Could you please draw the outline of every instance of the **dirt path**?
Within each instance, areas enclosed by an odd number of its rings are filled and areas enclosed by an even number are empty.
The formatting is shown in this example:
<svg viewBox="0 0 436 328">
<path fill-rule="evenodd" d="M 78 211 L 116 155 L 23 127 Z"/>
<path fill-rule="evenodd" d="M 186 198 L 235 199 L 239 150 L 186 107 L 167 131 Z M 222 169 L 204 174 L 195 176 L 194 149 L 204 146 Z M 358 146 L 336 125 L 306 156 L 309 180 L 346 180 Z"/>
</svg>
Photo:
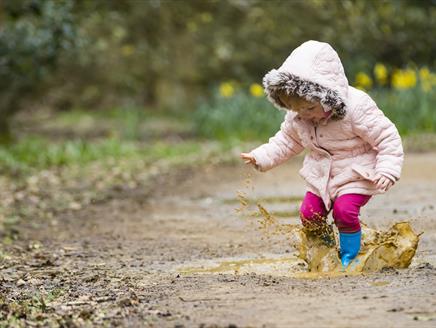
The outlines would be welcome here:
<svg viewBox="0 0 436 328">
<path fill-rule="evenodd" d="M 303 197 L 304 188 L 298 173 L 301 157 L 264 175 L 242 167 L 208 167 L 196 172 L 186 171 L 158 181 L 151 198 L 143 199 L 140 193 L 116 198 L 104 204 L 97 204 L 79 211 L 67 213 L 54 226 L 42 221 L 21 229 L 20 241 L 7 249 L 8 254 L 0 265 L 0 309 L 24 324 L 47 323 L 54 326 L 90 326 L 229 327 L 435 327 L 436 320 L 436 154 L 415 154 L 407 156 L 402 180 L 387 194 L 373 199 L 362 212 L 362 219 L 372 227 L 385 228 L 396 221 L 409 220 L 417 232 L 423 232 L 417 254 L 410 268 L 405 270 L 388 270 L 376 274 L 318 279 L 302 279 L 274 273 L 273 268 L 266 273 L 228 274 L 179 273 L 183 268 L 202 267 L 211 268 L 229 260 L 293 257 L 294 251 L 283 238 L 266 239 L 234 211 L 238 204 L 234 201 L 237 190 L 243 189 L 245 176 L 251 171 L 254 189 L 248 195 L 256 199 L 269 197 L 262 202 L 269 210 L 291 215 L 298 209 L 298 201 L 286 202 L 285 197 Z"/>
</svg>

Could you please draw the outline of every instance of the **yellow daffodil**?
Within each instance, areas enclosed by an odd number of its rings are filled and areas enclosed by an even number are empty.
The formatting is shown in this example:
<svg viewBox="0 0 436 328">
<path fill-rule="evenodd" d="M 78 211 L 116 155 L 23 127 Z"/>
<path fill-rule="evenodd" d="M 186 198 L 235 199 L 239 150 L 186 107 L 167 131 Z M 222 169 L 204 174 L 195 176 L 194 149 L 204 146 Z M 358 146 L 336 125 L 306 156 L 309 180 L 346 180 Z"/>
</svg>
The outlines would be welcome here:
<svg viewBox="0 0 436 328">
<path fill-rule="evenodd" d="M 224 82 L 226 83 L 221 83 L 221 84 L 219 88 L 219 92 L 222 97 L 228 98 L 234 95 L 235 89 L 231 82 Z"/>
<path fill-rule="evenodd" d="M 377 63 L 374 68 L 374 74 L 378 83 L 381 85 L 385 85 L 387 81 L 388 76 L 388 72 L 387 68 L 383 64 Z"/>
<path fill-rule="evenodd" d="M 392 85 L 397 89 L 408 89 L 412 88 L 416 85 L 417 81 L 417 78 L 415 70 L 411 69 L 407 69 L 403 70 L 395 70 L 392 76 Z"/>
<path fill-rule="evenodd" d="M 259 84 L 253 83 L 255 84 L 251 84 L 249 90 L 251 95 L 255 97 L 262 97 L 264 93 L 263 91 L 263 87 Z"/>
<path fill-rule="evenodd" d="M 355 80 L 355 86 L 360 89 L 367 90 L 371 88 L 373 83 L 373 82 L 370 76 L 363 72 L 360 72 L 356 75 Z"/>
</svg>

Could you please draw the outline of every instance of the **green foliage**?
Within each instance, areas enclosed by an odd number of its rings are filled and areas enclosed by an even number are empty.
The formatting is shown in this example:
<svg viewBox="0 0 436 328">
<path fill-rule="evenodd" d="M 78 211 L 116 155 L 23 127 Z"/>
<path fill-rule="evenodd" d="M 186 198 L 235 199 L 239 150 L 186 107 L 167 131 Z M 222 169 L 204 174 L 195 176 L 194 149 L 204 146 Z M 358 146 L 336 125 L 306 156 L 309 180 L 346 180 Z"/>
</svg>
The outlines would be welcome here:
<svg viewBox="0 0 436 328">
<path fill-rule="evenodd" d="M 436 100 L 436 92 L 425 92 L 418 88 L 396 91 L 384 89 L 380 90 L 374 90 L 370 93 L 378 105 L 383 111 L 396 125 L 401 135 L 406 135 L 414 133 L 436 132 L 436 112 L 432 107 Z"/>
<path fill-rule="evenodd" d="M 264 98 L 257 98 L 240 92 L 234 96 L 228 98 L 216 96 L 212 102 L 200 104 L 194 115 L 195 129 L 199 136 L 225 141 L 235 139 L 247 141 L 252 140 L 264 141 L 269 137 L 274 135 L 279 129 L 284 113 L 276 109 Z M 424 92 L 421 88 L 417 87 L 413 89 L 403 90 L 380 89 L 371 91 L 370 94 L 383 111 L 396 125 L 402 135 L 427 132 L 436 132 L 436 111 L 430 106 L 436 102 L 436 92 Z"/>
<path fill-rule="evenodd" d="M 153 162 L 159 160 L 174 160 L 186 158 L 188 156 L 200 153 L 201 147 L 198 142 L 185 142 L 174 144 L 166 142 L 156 142 L 150 145 L 131 142 L 117 138 L 108 138 L 99 140 L 89 141 L 78 139 L 55 143 L 48 139 L 29 136 L 12 145 L 0 146 L 0 161 L 1 173 L 19 173 L 26 172 L 30 170 L 37 170 L 74 164 L 86 164 L 92 161 L 114 159 L 142 158 L 145 162 Z"/>
<path fill-rule="evenodd" d="M 393 67 L 402 67 L 411 62 L 421 65 L 434 66 L 435 44 L 430 42 L 435 26 L 436 7 L 429 1 L 407 1 L 403 0 L 381 1 L 348 0 L 340 1 L 322 0 L 300 1 L 277 0 L 271 1 L 255 0 L 191 1 L 130 1 L 118 6 L 111 2 L 103 7 L 96 7 L 92 14 L 83 18 L 81 23 L 86 33 L 97 40 L 86 49 L 92 54 L 87 65 L 87 72 L 79 71 L 86 76 L 85 84 L 78 85 L 78 94 L 85 94 L 83 88 L 90 87 L 95 88 L 100 99 L 109 99 L 111 95 L 104 90 L 115 91 L 121 97 L 110 101 L 117 101 L 127 98 L 131 101 L 153 103 L 159 107 L 166 106 L 186 110 L 194 105 L 198 96 L 209 92 L 216 83 L 233 79 L 240 81 L 259 81 L 268 70 L 281 64 L 293 49 L 304 41 L 315 39 L 331 43 L 338 52 L 350 77 L 360 71 L 372 68 L 377 61 Z M 74 101 L 83 101 L 82 96 Z"/>
<path fill-rule="evenodd" d="M 5 146 L 0 146 L 0 166 L 7 171 L 18 171 L 33 168 L 44 168 L 52 166 L 58 166 L 76 163 L 76 164 L 85 163 L 90 161 L 107 157 L 119 158 L 123 156 L 128 156 L 134 154 L 138 148 L 131 144 L 115 139 L 106 139 L 99 142 L 90 143 L 83 140 L 73 140 L 60 143 L 53 143 L 48 140 L 40 138 L 29 137 L 14 144 Z"/>
<path fill-rule="evenodd" d="M 285 113 L 276 109 L 264 98 L 257 98 L 240 92 L 231 98 L 227 98 L 216 95 L 212 102 L 203 102 L 194 114 L 194 124 L 197 135 L 208 138 L 218 139 L 222 141 L 236 139 L 247 141 L 248 140 L 264 140 L 271 136 L 273 132 L 278 130 L 282 121 Z"/>
<path fill-rule="evenodd" d="M 22 101 L 30 98 L 43 89 L 42 85 L 54 70 L 62 53 L 69 51 L 73 48 L 74 42 L 76 36 L 72 13 L 73 0 L 48 1 L 40 0 L 24 0 L 20 1 L 6 0 L 0 4 L 0 11 L 3 10 L 2 18 L 4 22 L 0 29 L 0 134 L 7 133 L 8 128 L 7 124 L 9 116 L 20 108 Z"/>
<path fill-rule="evenodd" d="M 281 64 L 293 49 L 304 41 L 315 39 L 331 43 L 342 58 L 348 77 L 354 77 L 358 71 L 369 71 L 378 61 L 390 67 L 406 67 L 410 62 L 433 69 L 435 64 L 436 43 L 432 42 L 436 21 L 436 7 L 433 1 L 416 1 L 402 0 L 380 1 L 347 0 L 339 1 L 323 0 L 293 1 L 283 0 L 265 1 L 261 0 L 117 1 L 29 0 L 5 0 L 0 3 L 0 132 L 7 131 L 9 118 L 14 112 L 30 103 L 36 108 L 42 100 L 44 106 L 57 109 L 83 108 L 140 107 L 152 105 L 157 109 L 175 109 L 181 112 L 188 112 L 196 106 L 199 96 L 208 95 L 217 83 L 230 80 L 260 82 L 261 78 L 268 70 Z M 139 139 L 137 123 L 139 119 L 130 114 L 123 119 L 131 139 Z M 257 130 L 256 135 L 267 135 Z"/>
</svg>

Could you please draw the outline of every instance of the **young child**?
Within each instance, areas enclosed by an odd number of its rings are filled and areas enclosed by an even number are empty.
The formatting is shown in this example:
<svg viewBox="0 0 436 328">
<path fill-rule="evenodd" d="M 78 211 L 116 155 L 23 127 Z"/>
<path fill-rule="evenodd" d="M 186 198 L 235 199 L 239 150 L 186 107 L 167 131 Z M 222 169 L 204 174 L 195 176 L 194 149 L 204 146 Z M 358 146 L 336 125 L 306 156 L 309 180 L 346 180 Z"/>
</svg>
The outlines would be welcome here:
<svg viewBox="0 0 436 328">
<path fill-rule="evenodd" d="M 360 208 L 366 204 L 373 195 L 386 192 L 400 177 L 404 155 L 400 136 L 395 126 L 382 112 L 368 94 L 349 85 L 341 62 L 336 52 L 329 44 L 315 41 L 307 41 L 294 50 L 278 70 L 274 69 L 265 75 L 263 83 L 268 98 L 277 108 L 286 110 L 285 119 L 276 135 L 265 144 L 248 153 L 241 153 L 242 160 L 263 172 L 281 164 L 308 148 L 300 174 L 307 184 L 307 191 L 300 208 L 300 216 L 304 226 L 324 225 L 328 214 L 332 210 L 335 223 L 339 231 L 341 264 L 345 267 L 359 254 L 361 240 L 361 229 L 359 221 Z"/>
</svg>

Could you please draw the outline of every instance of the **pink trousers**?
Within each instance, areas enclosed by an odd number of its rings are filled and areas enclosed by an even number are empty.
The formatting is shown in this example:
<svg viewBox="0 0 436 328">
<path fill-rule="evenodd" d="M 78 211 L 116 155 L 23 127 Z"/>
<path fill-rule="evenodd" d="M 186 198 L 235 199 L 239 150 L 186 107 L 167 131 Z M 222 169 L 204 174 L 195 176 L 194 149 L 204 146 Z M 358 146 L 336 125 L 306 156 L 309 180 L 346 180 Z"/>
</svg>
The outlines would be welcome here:
<svg viewBox="0 0 436 328">
<path fill-rule="evenodd" d="M 345 194 L 336 198 L 333 204 L 333 217 L 337 227 L 340 232 L 350 233 L 357 232 L 361 229 L 359 220 L 360 208 L 364 206 L 372 196 L 357 194 Z M 300 215 L 303 225 L 311 225 L 324 222 L 326 220 L 328 213 L 322 200 L 320 197 L 310 192 L 307 192 L 301 205 L 300 210 Z"/>
</svg>

